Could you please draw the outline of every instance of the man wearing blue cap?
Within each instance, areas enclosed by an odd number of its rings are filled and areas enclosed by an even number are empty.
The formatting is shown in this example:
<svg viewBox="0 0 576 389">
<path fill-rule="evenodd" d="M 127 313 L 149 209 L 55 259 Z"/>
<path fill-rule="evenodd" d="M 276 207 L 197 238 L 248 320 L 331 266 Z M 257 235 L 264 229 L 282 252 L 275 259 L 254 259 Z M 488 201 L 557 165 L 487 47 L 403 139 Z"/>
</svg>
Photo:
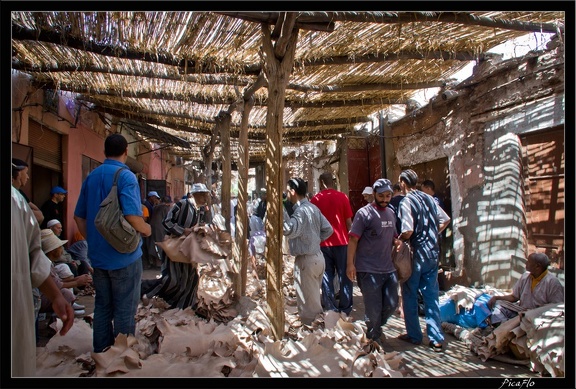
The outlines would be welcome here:
<svg viewBox="0 0 576 389">
<path fill-rule="evenodd" d="M 50 194 L 51 196 L 40 208 L 44 217 L 41 227 L 43 229 L 47 228 L 47 222 L 51 220 L 56 219 L 62 221 L 64 220 L 63 215 L 61 203 L 64 201 L 67 191 L 63 188 L 59 186 L 54 186 L 51 190 Z M 63 223 L 62 223 L 63 231 L 65 231 Z"/>
<path fill-rule="evenodd" d="M 382 327 L 396 310 L 398 303 L 398 277 L 391 256 L 395 245 L 399 245 L 400 241 L 396 239 L 396 217 L 394 212 L 388 205 L 392 196 L 392 183 L 387 179 L 382 178 L 375 181 L 372 186 L 374 201 L 359 209 L 354 217 L 349 234 L 349 241 L 347 255 L 347 276 L 352 280 L 356 280 L 362 293 L 365 309 L 365 320 L 367 328 L 367 338 L 381 346 Z"/>
</svg>

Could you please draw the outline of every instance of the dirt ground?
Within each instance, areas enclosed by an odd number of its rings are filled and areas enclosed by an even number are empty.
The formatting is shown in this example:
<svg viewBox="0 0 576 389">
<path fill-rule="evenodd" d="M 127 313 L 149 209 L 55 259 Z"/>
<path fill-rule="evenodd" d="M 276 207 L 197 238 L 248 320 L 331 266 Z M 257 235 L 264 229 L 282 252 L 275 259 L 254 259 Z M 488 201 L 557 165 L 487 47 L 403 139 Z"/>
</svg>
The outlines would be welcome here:
<svg viewBox="0 0 576 389">
<path fill-rule="evenodd" d="M 450 334 L 446 334 L 445 350 L 441 353 L 436 353 L 428 347 L 426 342 L 419 346 L 411 345 L 396 338 L 405 331 L 403 319 L 396 313 L 390 319 L 384 328 L 385 337 L 384 348 L 386 352 L 397 351 L 402 353 L 402 371 L 405 377 L 448 377 L 471 378 L 539 378 L 540 374 L 531 371 L 528 366 L 511 364 L 489 359 L 485 363 L 476 355 L 471 352 L 466 344 Z M 351 315 L 353 321 L 363 321 L 363 305 L 362 298 L 359 288 L 354 283 L 354 306 Z M 47 328 L 47 321 L 40 323 L 40 338 L 39 347 L 44 347 L 54 333 L 51 328 Z M 78 302 L 86 307 L 86 315 L 92 314 L 94 307 L 94 296 L 79 296 Z M 159 270 L 151 269 L 143 271 L 143 279 L 151 279 L 159 276 Z M 425 327 L 424 319 L 420 317 L 422 329 Z"/>
</svg>

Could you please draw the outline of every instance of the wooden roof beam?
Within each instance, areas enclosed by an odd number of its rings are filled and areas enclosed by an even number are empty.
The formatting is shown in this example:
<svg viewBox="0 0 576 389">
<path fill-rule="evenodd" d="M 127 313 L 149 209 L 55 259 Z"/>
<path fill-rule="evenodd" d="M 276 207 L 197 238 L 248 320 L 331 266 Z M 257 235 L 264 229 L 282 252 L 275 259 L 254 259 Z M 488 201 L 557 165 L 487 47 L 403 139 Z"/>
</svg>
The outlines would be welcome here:
<svg viewBox="0 0 576 389">
<path fill-rule="evenodd" d="M 111 46 L 91 44 L 84 45 L 84 42 L 78 39 L 71 38 L 64 41 L 60 39 L 60 35 L 53 32 L 43 32 L 39 34 L 34 30 L 27 29 L 13 25 L 12 32 L 12 39 L 45 42 L 106 56 L 122 59 L 138 60 L 172 66 L 177 66 L 180 75 L 187 76 L 194 74 L 212 74 L 227 73 L 236 74 L 237 70 L 224 67 L 215 68 L 207 65 L 196 69 L 195 61 L 188 59 L 179 60 L 167 54 L 152 56 L 148 53 L 133 51 L 119 51 Z M 342 65 L 364 63 L 375 63 L 402 60 L 451 60 L 466 61 L 481 60 L 484 55 L 471 52 L 455 52 L 436 50 L 438 51 L 423 52 L 409 51 L 388 53 L 368 54 L 361 56 L 331 56 L 302 61 L 295 60 L 295 68 L 304 67 L 330 65 Z M 258 76 L 262 70 L 261 64 L 244 65 L 243 74 L 251 76 Z M 101 71 L 97 68 L 88 66 L 80 68 L 68 65 L 63 65 L 58 67 L 62 71 L 76 71 L 80 70 Z M 14 69 L 21 70 L 34 71 L 33 67 L 29 69 L 26 65 L 13 61 L 12 65 Z M 41 68 L 35 71 L 59 71 L 54 68 Z M 127 72 L 111 70 L 111 74 L 122 74 L 131 75 Z M 154 76 L 147 73 L 141 74 L 133 73 L 139 76 Z M 170 76 L 165 76 L 165 79 L 177 79 Z M 155 74 L 154 77 L 161 78 Z"/>
<path fill-rule="evenodd" d="M 52 81 L 34 81 L 33 84 L 38 87 L 57 90 L 63 90 L 80 94 L 88 94 L 95 93 L 102 95 L 129 98 L 134 98 L 138 99 L 142 98 L 154 100 L 168 100 L 181 101 L 200 104 L 215 105 L 230 105 L 236 101 L 233 97 L 225 98 L 219 97 L 215 98 L 209 97 L 201 97 L 186 95 L 179 93 L 176 94 L 160 92 L 144 92 L 138 91 L 132 92 L 121 90 L 110 89 L 104 90 L 100 90 L 83 85 L 82 86 L 75 84 L 56 84 Z"/>
<path fill-rule="evenodd" d="M 370 116 L 360 116 L 357 117 L 329 119 L 306 121 L 297 121 L 284 125 L 284 129 L 300 128 L 307 127 L 336 125 L 349 124 L 351 125 L 359 123 L 369 122 L 373 120 Z M 213 118 L 193 116 L 177 113 L 173 113 L 139 109 L 137 114 L 143 117 L 148 117 L 151 115 L 188 120 L 198 121 L 214 125 L 215 121 Z M 114 109 L 128 112 L 132 111 L 134 107 L 125 104 L 117 103 L 108 103 L 89 96 L 78 95 L 76 99 L 80 101 L 86 101 L 109 110 Z M 252 130 L 264 130 L 267 126 L 265 124 L 261 125 L 251 125 L 247 127 Z M 231 128 L 239 128 L 240 124 L 231 123 Z"/>
<path fill-rule="evenodd" d="M 343 134 L 352 133 L 351 128 L 347 127 L 343 128 L 335 128 L 327 130 L 319 130 L 301 131 L 293 132 L 285 131 L 283 136 L 286 141 L 301 141 L 320 140 L 327 139 L 327 137 L 333 138 L 339 135 Z"/>
<path fill-rule="evenodd" d="M 39 31 L 26 28 L 12 23 L 12 39 L 19 40 L 25 40 L 49 43 L 101 55 L 117 58 L 150 62 L 173 66 L 178 66 L 183 74 L 187 73 L 185 69 L 192 70 L 196 69 L 196 62 L 191 59 L 181 59 L 172 55 L 167 53 L 161 54 L 154 54 L 133 50 L 124 50 L 114 46 L 99 44 L 89 41 L 85 41 L 79 38 L 73 37 L 60 32 L 43 30 Z M 217 67 L 213 64 L 208 64 L 202 63 L 200 67 L 199 73 L 235 73 L 234 69 L 226 67 Z M 260 69 L 252 70 L 248 66 L 246 74 L 256 75 L 260 73 Z"/>
<path fill-rule="evenodd" d="M 488 27 L 519 31 L 555 33 L 560 32 L 564 33 L 564 26 L 553 23 L 539 23 L 500 19 L 495 19 L 474 15 L 468 12 L 395 12 L 365 11 L 359 12 L 347 11 L 345 12 L 298 12 L 297 23 L 305 25 L 335 22 L 347 22 L 370 23 L 391 24 L 421 22 L 438 22 Z M 246 20 L 274 24 L 280 12 L 215 12 Z"/>
<path fill-rule="evenodd" d="M 179 131 L 207 135 L 211 135 L 211 130 L 206 129 L 194 128 L 177 124 L 171 123 L 167 123 L 157 119 L 151 118 L 144 116 L 132 111 L 127 111 L 116 109 L 100 106 L 96 106 L 91 110 L 109 114 L 115 116 L 119 118 L 126 118 L 144 122 L 146 123 L 158 125 L 170 128 L 174 130 Z"/>
<path fill-rule="evenodd" d="M 271 25 L 276 25 L 281 12 L 213 12 L 217 14 L 228 16 L 256 23 L 265 23 Z M 329 20 L 323 21 L 302 21 L 296 20 L 295 25 L 296 28 L 304 30 L 318 31 L 329 32 L 333 32 L 335 27 L 335 23 Z"/>
<path fill-rule="evenodd" d="M 76 66 L 68 64 L 60 64 L 53 66 L 49 64 L 45 64 L 39 68 L 22 62 L 18 60 L 12 60 L 12 69 L 30 73 L 51 73 L 74 72 L 81 72 L 100 73 L 124 76 L 128 76 L 150 78 L 174 81 L 181 81 L 201 84 L 206 85 L 230 85 L 245 86 L 253 83 L 253 78 L 223 74 L 194 74 L 182 75 L 160 74 L 147 71 L 138 71 L 132 68 L 120 69 L 103 68 L 103 67 L 91 64 Z"/>
<path fill-rule="evenodd" d="M 130 92 L 115 90 L 98 90 L 84 86 L 61 84 L 56 85 L 53 81 L 40 82 L 36 80 L 33 84 L 38 87 L 42 88 L 67 91 L 80 94 L 88 94 L 96 92 L 101 95 L 129 98 L 143 98 L 155 100 L 171 100 L 210 105 L 231 105 L 238 101 L 232 98 L 219 98 L 188 96 L 188 95 L 157 92 Z M 350 100 L 343 99 L 339 100 L 319 101 L 285 100 L 285 107 L 298 108 L 326 108 L 348 106 L 356 106 L 361 105 L 372 106 L 398 104 L 406 104 L 406 99 L 389 100 L 381 99 L 364 99 Z M 254 102 L 256 106 L 267 106 L 267 100 Z"/>
<path fill-rule="evenodd" d="M 143 109 L 138 109 L 138 114 L 144 117 L 144 116 L 153 115 L 179 119 L 190 120 L 203 122 L 212 125 L 214 125 L 216 121 L 211 117 L 202 117 L 170 112 L 165 112 Z M 124 104 L 119 102 L 106 102 L 91 96 L 81 95 L 77 95 L 75 100 L 84 101 L 94 104 L 94 105 L 103 107 L 107 109 L 115 109 L 123 111 L 131 111 L 135 109 L 135 107 L 128 104 Z"/>
<path fill-rule="evenodd" d="M 367 84 L 345 85 L 328 85 L 322 86 L 308 85 L 288 84 L 287 89 L 295 90 L 305 92 L 321 92 L 325 93 L 344 92 L 356 92 L 380 90 L 397 90 L 420 89 L 439 87 L 443 87 L 446 86 L 447 81 L 431 81 L 433 82 L 409 83 L 377 83 Z"/>
<path fill-rule="evenodd" d="M 285 106 L 292 108 L 335 108 L 347 106 L 377 106 L 397 104 L 406 104 L 407 99 L 400 99 L 394 100 L 377 98 L 375 99 L 363 99 L 349 100 L 343 99 L 339 100 L 319 101 L 305 101 L 287 100 Z"/>
<path fill-rule="evenodd" d="M 130 70 L 126 70 L 106 69 L 92 65 L 79 67 L 64 64 L 53 67 L 48 65 L 41 68 L 32 67 L 14 59 L 12 62 L 12 68 L 20 71 L 32 73 L 50 73 L 83 71 L 97 73 L 113 74 L 127 76 L 153 78 L 177 81 L 193 82 L 205 85 L 224 85 L 245 86 L 252 85 L 244 94 L 243 99 L 246 100 L 262 87 L 267 87 L 265 80 L 257 78 L 254 82 L 244 77 L 238 77 L 224 74 L 220 75 L 186 75 L 180 76 L 173 75 L 153 74 L 149 72 L 141 72 Z M 328 85 L 324 86 L 306 85 L 291 83 L 287 84 L 287 89 L 305 92 L 315 91 L 328 93 L 333 92 L 351 92 L 375 90 L 393 90 L 416 89 L 439 87 L 445 86 L 450 80 L 419 83 L 383 83 L 348 85 Z"/>
</svg>

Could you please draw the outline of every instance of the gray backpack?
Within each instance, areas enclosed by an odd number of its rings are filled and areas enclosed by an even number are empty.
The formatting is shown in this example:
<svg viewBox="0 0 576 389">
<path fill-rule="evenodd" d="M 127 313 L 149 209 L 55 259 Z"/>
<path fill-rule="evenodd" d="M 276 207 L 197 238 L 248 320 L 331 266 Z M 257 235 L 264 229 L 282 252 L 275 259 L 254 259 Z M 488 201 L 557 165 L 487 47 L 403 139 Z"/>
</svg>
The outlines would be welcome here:
<svg viewBox="0 0 576 389">
<path fill-rule="evenodd" d="M 131 224 L 124 218 L 118 198 L 117 189 L 117 181 L 120 171 L 126 168 L 121 168 L 116 171 L 112 187 L 106 198 L 100 203 L 100 207 L 95 219 L 95 226 L 99 232 L 114 249 L 121 253 L 131 253 L 136 250 L 141 239 L 141 234 L 133 228 Z"/>
</svg>

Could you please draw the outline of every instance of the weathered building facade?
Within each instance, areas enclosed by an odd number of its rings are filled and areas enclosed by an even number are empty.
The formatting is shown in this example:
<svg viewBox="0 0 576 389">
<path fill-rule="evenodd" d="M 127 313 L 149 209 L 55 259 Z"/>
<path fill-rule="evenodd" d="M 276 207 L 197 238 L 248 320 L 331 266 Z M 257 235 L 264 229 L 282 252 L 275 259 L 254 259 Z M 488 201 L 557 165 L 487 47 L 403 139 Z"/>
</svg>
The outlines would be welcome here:
<svg viewBox="0 0 576 389">
<path fill-rule="evenodd" d="M 446 185 L 451 202 L 454 263 L 457 274 L 463 270 L 473 283 L 505 288 L 511 287 L 524 271 L 525 258 L 532 250 L 545 251 L 553 258 L 553 267 L 563 274 L 564 232 L 564 121 L 565 117 L 563 45 L 556 41 L 551 41 L 546 52 L 530 53 L 524 57 L 499 62 L 498 58 L 480 63 L 475 67 L 473 75 L 450 91 L 444 91 L 426 106 L 389 125 L 385 135 L 386 142 L 392 142 L 394 154 L 386 157 L 386 176 L 395 181 L 402 169 L 429 164 L 446 158 L 448 167 Z M 420 182 L 436 173 L 415 169 L 420 175 Z"/>
</svg>

